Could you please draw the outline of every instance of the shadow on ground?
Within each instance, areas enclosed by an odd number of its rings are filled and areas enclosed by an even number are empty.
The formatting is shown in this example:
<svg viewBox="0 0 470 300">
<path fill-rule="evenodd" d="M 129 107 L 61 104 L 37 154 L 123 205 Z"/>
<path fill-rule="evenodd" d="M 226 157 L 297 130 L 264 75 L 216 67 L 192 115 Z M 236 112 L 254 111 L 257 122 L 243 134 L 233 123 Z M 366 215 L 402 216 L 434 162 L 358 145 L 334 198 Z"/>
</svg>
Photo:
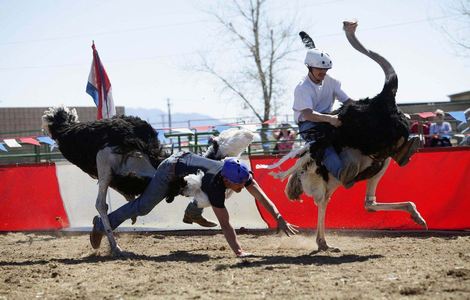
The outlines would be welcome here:
<svg viewBox="0 0 470 300">
<path fill-rule="evenodd" d="M 283 268 L 289 268 L 289 266 L 281 266 L 284 265 L 315 265 L 319 266 L 324 265 L 336 265 L 348 263 L 363 262 L 372 259 L 382 258 L 382 255 L 343 255 L 339 256 L 317 255 L 303 255 L 298 257 L 288 256 L 271 256 L 247 258 L 233 265 L 228 265 L 220 264 L 216 266 L 215 270 L 218 271 L 230 268 L 250 268 L 265 267 L 266 269 Z"/>
<path fill-rule="evenodd" d="M 138 261 L 161 262 L 177 262 L 198 263 L 207 261 L 212 259 L 209 255 L 203 254 L 197 254 L 186 251 L 174 251 L 169 254 L 157 256 L 151 256 L 127 252 L 121 257 L 103 256 L 99 256 L 95 254 L 79 258 L 57 258 L 33 260 L 17 261 L 0 261 L 0 266 L 19 266 L 42 265 L 53 263 L 57 263 L 69 265 L 86 264 L 121 260 Z"/>
</svg>

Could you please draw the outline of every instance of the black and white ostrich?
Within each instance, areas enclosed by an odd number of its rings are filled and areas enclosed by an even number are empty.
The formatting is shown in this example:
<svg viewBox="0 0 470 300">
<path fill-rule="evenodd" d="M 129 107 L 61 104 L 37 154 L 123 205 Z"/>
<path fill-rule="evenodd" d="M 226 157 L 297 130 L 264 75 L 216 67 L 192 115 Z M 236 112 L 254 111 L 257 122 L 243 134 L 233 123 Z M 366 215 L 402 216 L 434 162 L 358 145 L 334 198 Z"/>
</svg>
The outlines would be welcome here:
<svg viewBox="0 0 470 300">
<path fill-rule="evenodd" d="M 96 208 L 103 222 L 113 255 L 120 255 L 121 251 L 112 232 L 107 215 L 106 195 L 109 186 L 114 189 L 125 197 L 127 201 L 132 201 L 143 192 L 154 175 L 157 167 L 169 154 L 165 153 L 157 137 L 157 132 L 146 122 L 137 117 L 124 115 L 96 121 L 80 123 L 75 109 L 71 109 L 63 106 L 50 108 L 42 116 L 43 129 L 56 141 L 63 156 L 93 178 L 98 179 L 98 194 L 96 202 Z M 252 141 L 254 135 L 247 130 L 239 129 L 228 129 L 213 139 L 211 144 L 204 156 L 209 158 L 219 160 L 229 156 L 239 156 Z M 209 203 L 205 194 L 200 190 L 202 174 L 193 174 L 171 183 L 166 201 L 171 202 L 179 194 L 190 197 L 195 197 L 198 207 L 206 207 Z"/>
<path fill-rule="evenodd" d="M 120 252 L 112 232 L 107 215 L 106 195 L 108 187 L 112 187 L 130 201 L 143 192 L 153 176 L 158 166 L 168 155 L 164 153 L 158 140 L 156 131 L 146 122 L 137 117 L 127 116 L 117 116 L 110 119 L 104 119 L 96 121 L 80 123 L 75 109 L 70 109 L 64 106 L 51 108 L 42 115 L 43 128 L 57 143 L 61 152 L 65 158 L 90 176 L 98 180 L 98 194 L 96 202 L 96 208 L 104 224 L 107 236 L 114 254 Z M 178 188 L 176 184 L 173 193 L 178 194 Z"/>
<path fill-rule="evenodd" d="M 318 208 L 317 235 L 316 240 L 318 247 L 318 251 L 339 250 L 328 246 L 325 239 L 325 219 L 326 209 L 332 195 L 341 183 L 332 176 L 321 163 L 324 148 L 329 145 L 333 145 L 343 159 L 345 164 L 353 163 L 358 165 L 360 171 L 355 180 L 367 180 L 367 187 L 365 201 L 365 209 L 369 211 L 392 210 L 399 210 L 409 212 L 416 223 L 426 228 L 426 223 L 417 210 L 414 202 L 376 203 L 376 189 L 390 162 L 390 156 L 397 151 L 397 144 L 403 143 L 408 137 L 408 122 L 406 118 L 396 105 L 395 96 L 398 85 L 397 75 L 389 62 L 378 54 L 365 48 L 356 38 L 355 31 L 357 26 L 357 22 L 344 22 L 344 29 L 348 40 L 355 49 L 377 62 L 385 72 L 385 83 L 382 92 L 375 97 L 363 99 L 341 107 L 338 112 L 338 117 L 342 124 L 338 129 L 326 123 L 315 128 L 316 142 L 305 146 L 288 154 L 275 164 L 261 167 L 273 169 L 279 166 L 289 158 L 300 157 L 293 167 L 283 172 L 271 173 L 275 178 L 284 179 L 289 176 L 286 191 L 288 198 L 293 200 L 298 199 L 303 192 L 312 197 Z M 302 32 L 300 36 L 307 47 L 315 47 L 313 41 L 306 33 Z"/>
</svg>

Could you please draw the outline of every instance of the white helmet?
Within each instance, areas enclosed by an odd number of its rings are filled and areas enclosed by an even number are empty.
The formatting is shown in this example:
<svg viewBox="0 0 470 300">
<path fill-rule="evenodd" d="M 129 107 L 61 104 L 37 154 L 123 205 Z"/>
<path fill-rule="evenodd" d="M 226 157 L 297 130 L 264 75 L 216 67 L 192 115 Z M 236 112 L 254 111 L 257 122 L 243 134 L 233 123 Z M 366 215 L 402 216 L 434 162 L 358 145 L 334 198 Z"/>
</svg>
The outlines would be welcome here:
<svg viewBox="0 0 470 300">
<path fill-rule="evenodd" d="M 318 49 L 311 49 L 307 50 L 306 55 L 304 62 L 307 67 L 311 67 L 323 69 L 331 69 L 332 67 L 332 61 L 329 55 L 329 54 Z"/>
</svg>

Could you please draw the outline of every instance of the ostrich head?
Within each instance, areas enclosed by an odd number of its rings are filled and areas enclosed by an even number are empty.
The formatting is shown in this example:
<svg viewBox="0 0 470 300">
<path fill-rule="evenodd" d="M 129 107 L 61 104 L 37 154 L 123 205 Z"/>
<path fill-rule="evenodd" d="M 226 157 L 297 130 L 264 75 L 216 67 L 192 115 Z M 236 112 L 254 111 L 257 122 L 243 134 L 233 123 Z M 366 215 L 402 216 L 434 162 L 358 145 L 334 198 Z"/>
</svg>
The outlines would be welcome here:
<svg viewBox="0 0 470 300">
<path fill-rule="evenodd" d="M 56 107 L 52 107 L 45 111 L 42 117 L 42 129 L 44 133 L 50 135 L 56 129 L 64 125 L 69 125 L 74 124 L 79 122 L 77 113 L 75 108 L 70 109 L 64 105 Z"/>
</svg>

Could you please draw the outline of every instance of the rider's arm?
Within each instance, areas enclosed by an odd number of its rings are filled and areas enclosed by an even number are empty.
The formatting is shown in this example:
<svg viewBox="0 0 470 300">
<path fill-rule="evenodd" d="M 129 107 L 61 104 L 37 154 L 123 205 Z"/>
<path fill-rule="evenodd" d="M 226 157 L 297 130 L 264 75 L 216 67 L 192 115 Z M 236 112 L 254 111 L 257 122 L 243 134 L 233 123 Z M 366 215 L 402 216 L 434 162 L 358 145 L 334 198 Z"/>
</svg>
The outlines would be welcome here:
<svg viewBox="0 0 470 300">
<path fill-rule="evenodd" d="M 229 221 L 229 216 L 228 212 L 226 208 L 220 208 L 212 206 L 214 212 L 218 220 L 223 232 L 226 239 L 230 247 L 234 252 L 237 256 L 241 256 L 245 253 L 244 252 L 239 243 L 237 238 L 236 233 Z"/>
<path fill-rule="evenodd" d="M 331 124 L 332 126 L 339 127 L 341 124 L 340 120 L 339 120 L 337 115 L 334 115 L 324 114 L 314 111 L 311 109 L 305 109 L 301 111 L 301 117 L 300 115 L 301 120 L 305 121 L 318 122 L 325 122 Z"/>
</svg>

